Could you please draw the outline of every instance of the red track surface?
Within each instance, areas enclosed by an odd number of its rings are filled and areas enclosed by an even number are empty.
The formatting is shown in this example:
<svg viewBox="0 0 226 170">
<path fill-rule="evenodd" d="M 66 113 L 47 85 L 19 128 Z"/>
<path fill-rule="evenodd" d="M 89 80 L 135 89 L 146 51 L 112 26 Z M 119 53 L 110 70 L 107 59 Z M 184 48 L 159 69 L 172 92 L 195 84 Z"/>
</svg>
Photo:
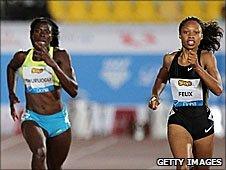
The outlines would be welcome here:
<svg viewBox="0 0 226 170">
<path fill-rule="evenodd" d="M 95 137 L 89 140 L 79 140 L 74 138 L 71 147 L 68 157 L 64 164 L 63 169 L 176 169 L 173 167 L 158 167 L 156 164 L 156 159 L 160 157 L 168 158 L 172 157 L 168 145 L 167 140 L 153 140 L 149 137 L 142 141 L 138 142 L 133 139 L 129 136 L 110 136 L 108 137 Z M 31 155 L 27 145 L 21 135 L 17 135 L 19 136 L 8 139 L 2 138 L 1 145 L 1 169 L 30 169 Z M 224 167 L 214 167 L 211 169 L 225 169 L 225 139 L 215 139 L 215 148 L 214 157 L 219 157 L 223 158 Z"/>
</svg>

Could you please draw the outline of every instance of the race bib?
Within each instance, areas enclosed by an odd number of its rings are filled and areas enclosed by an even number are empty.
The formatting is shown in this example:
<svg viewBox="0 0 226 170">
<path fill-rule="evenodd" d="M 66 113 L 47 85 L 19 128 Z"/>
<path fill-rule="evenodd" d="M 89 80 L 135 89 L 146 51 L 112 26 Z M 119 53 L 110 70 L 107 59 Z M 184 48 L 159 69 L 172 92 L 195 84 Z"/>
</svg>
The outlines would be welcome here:
<svg viewBox="0 0 226 170">
<path fill-rule="evenodd" d="M 185 79 L 175 78 L 171 78 L 170 80 L 171 88 L 173 99 L 174 105 L 175 107 L 186 106 L 202 106 L 203 104 L 203 94 L 202 85 L 200 79 Z"/>
<path fill-rule="evenodd" d="M 48 92 L 54 90 L 53 79 L 52 77 L 53 71 L 49 66 L 42 66 L 38 67 L 24 67 L 23 70 L 23 76 L 25 84 L 27 94 L 28 93 L 39 93 Z"/>
</svg>

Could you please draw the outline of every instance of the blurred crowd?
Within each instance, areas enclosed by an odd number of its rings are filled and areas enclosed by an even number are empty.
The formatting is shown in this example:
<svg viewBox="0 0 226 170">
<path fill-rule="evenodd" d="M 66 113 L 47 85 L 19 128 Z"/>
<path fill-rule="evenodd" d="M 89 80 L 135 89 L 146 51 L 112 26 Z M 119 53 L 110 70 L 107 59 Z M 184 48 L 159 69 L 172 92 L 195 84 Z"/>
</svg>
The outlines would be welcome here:
<svg viewBox="0 0 226 170">
<path fill-rule="evenodd" d="M 1 1 L 1 20 L 28 20 L 38 16 L 43 16 L 50 17 L 54 19 L 59 22 L 74 23 L 88 22 L 91 23 L 138 23 L 161 23 L 178 22 L 183 18 L 189 15 L 193 15 L 198 17 L 204 20 L 210 20 L 214 19 L 221 20 L 225 20 L 225 1 L 138 1 L 134 0 L 128 1 L 115 1 L 111 0 L 101 1 L 89 1 L 85 0 L 81 1 L 50 1 L 44 0 L 40 1 L 32 0 L 18 1 L 13 0 L 9 1 Z"/>
</svg>

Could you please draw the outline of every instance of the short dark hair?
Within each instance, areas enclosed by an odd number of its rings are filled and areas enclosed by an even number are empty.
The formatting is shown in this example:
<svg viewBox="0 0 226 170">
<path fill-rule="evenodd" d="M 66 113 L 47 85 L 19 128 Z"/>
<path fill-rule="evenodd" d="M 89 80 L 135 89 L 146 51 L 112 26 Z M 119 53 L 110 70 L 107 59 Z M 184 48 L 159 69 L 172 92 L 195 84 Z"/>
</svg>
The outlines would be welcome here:
<svg viewBox="0 0 226 170">
<path fill-rule="evenodd" d="M 220 38 L 224 37 L 223 36 L 223 30 L 218 24 L 218 22 L 214 21 L 204 22 L 198 18 L 193 16 L 190 16 L 181 21 L 181 22 L 179 26 L 179 34 L 181 34 L 181 30 L 184 25 L 189 21 L 195 21 L 201 26 L 203 35 L 203 38 L 200 43 L 199 48 L 199 49 L 204 50 L 211 51 L 215 52 L 216 51 L 220 48 Z"/>
<path fill-rule="evenodd" d="M 56 23 L 52 20 L 48 18 L 41 17 L 39 18 L 35 18 L 32 22 L 30 26 L 30 37 L 33 47 L 34 45 L 34 43 L 32 37 L 35 28 L 38 23 L 45 22 L 49 24 L 52 28 L 52 41 L 50 42 L 50 46 L 55 47 L 59 47 L 59 28 Z"/>
</svg>

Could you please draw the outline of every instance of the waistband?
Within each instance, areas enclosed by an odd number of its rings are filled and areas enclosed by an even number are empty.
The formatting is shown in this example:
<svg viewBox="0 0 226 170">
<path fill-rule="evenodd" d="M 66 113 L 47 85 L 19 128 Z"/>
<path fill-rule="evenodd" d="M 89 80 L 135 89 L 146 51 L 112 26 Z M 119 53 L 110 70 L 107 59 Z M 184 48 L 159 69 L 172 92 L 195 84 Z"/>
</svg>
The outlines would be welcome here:
<svg viewBox="0 0 226 170">
<path fill-rule="evenodd" d="M 63 115 L 67 114 L 67 108 L 64 106 L 62 110 L 53 114 L 48 115 L 42 114 L 40 114 L 31 110 L 27 109 L 26 108 L 26 113 L 32 114 L 42 118 L 45 118 L 52 117 L 52 118 L 61 116 L 63 113 Z"/>
</svg>

